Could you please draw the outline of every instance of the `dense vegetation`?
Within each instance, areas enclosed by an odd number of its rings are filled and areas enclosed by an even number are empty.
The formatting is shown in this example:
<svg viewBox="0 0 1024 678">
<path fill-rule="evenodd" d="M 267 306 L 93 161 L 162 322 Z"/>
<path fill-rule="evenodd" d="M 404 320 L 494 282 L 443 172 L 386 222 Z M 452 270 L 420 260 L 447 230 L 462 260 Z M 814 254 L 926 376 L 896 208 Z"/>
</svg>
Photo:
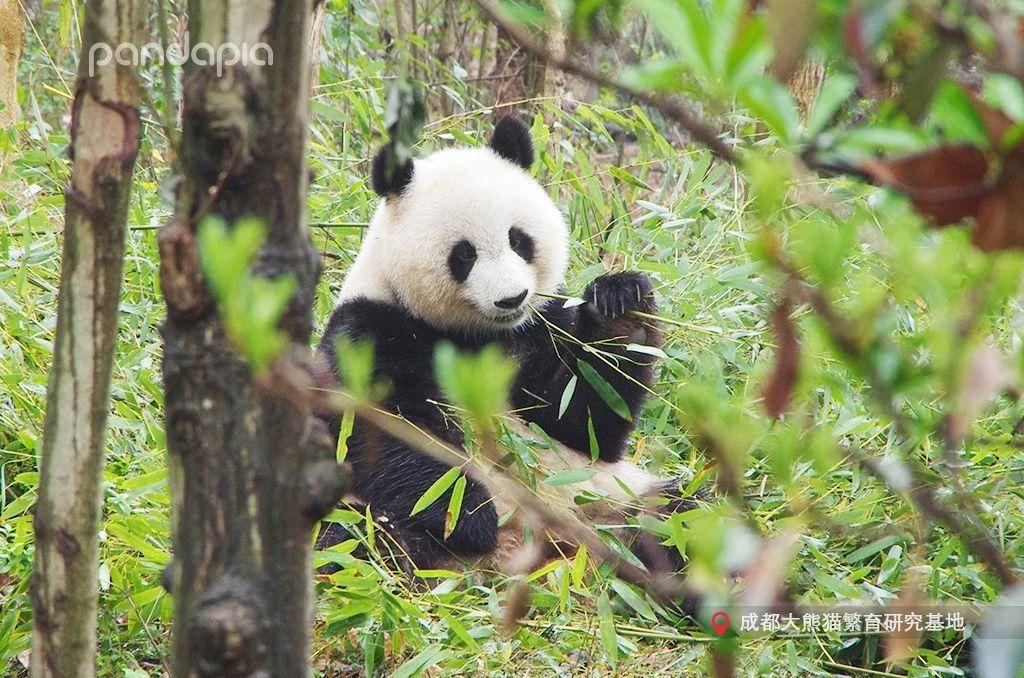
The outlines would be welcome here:
<svg viewBox="0 0 1024 678">
<path fill-rule="evenodd" d="M 942 600 L 991 604 L 1014 583 L 977 546 L 984 531 L 1011 570 L 1022 557 L 1020 300 L 1022 221 L 1018 201 L 1008 197 L 1004 223 L 978 207 L 941 168 L 977 160 L 950 150 L 922 155 L 919 167 L 868 159 L 966 143 L 982 157 L 981 178 L 1011 196 L 994 177 L 1012 165 L 1024 118 L 1024 89 L 1014 73 L 996 62 L 1007 37 L 972 4 L 867 2 L 855 22 L 841 2 L 769 2 L 760 14 L 739 0 L 568 3 L 569 44 L 622 76 L 620 91 L 571 78 L 552 95 L 551 70 L 496 35 L 472 4 L 453 3 L 396 18 L 392 3 L 337 0 L 327 5 L 310 137 L 309 222 L 326 262 L 315 315 L 324 322 L 377 200 L 368 186 L 368 160 L 383 137 L 387 90 L 399 73 L 409 74 L 426 93 L 431 113 L 420 144 L 423 152 L 453 143 L 480 145 L 501 105 L 527 117 L 541 158 L 535 173 L 566 211 L 573 235 L 570 295 L 602 272 L 634 267 L 653 276 L 668 334 L 659 380 L 639 428 L 632 458 L 705 486 L 718 479 L 716 500 L 665 528 L 691 558 L 690 578 L 713 609 L 743 603 L 724 576 L 735 570 L 800 602 Z M 930 633 L 886 664 L 883 632 L 720 636 L 583 553 L 549 562 L 529 575 L 528 613 L 511 629 L 501 611 L 516 581 L 493 573 L 432 572 L 412 581 L 377 559 L 355 560 L 351 543 L 316 556 L 344 566 L 336 575 L 318 575 L 314 668 L 319 674 L 518 673 L 700 673 L 724 655 L 746 673 L 963 675 L 972 661 L 964 632 Z M 20 70 L 23 121 L 0 132 L 0 587 L 0 667 L 24 674 L 31 629 L 32 513 L 60 263 L 63 193 L 68 176 L 66 112 L 80 30 L 73 4 L 43 3 L 31 19 Z M 154 230 L 169 217 L 170 149 L 162 122 L 175 109 L 178 92 L 166 91 L 159 66 L 145 66 L 145 128 L 130 208 L 119 343 L 115 361 L 101 539 L 99 661 L 102 675 L 162 675 L 172 603 L 159 582 L 170 546 L 160 366 L 162 305 Z M 807 111 L 780 82 L 761 73 L 769 66 L 791 74 L 806 57 L 828 63 L 821 93 Z M 678 94 L 700 102 L 703 115 L 733 159 L 698 143 L 658 101 Z M 513 17 L 534 23 L 545 15 L 531 3 L 515 3 Z M 932 499 L 962 519 L 958 527 L 928 507 Z M 331 518 L 359 526 L 362 517 L 338 512 Z M 970 217 L 974 227 L 930 228 Z M 622 88 L 654 98 L 639 106 Z M 865 176 L 899 190 L 868 187 Z"/>
</svg>

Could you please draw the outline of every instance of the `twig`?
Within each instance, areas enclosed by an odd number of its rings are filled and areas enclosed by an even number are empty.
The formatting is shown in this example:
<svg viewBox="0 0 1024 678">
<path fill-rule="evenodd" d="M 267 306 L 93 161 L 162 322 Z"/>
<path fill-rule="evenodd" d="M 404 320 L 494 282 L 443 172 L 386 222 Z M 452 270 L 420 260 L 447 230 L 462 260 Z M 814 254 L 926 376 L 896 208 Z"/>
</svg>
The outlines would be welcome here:
<svg viewBox="0 0 1024 678">
<path fill-rule="evenodd" d="M 681 599 L 685 594 L 691 593 L 678 575 L 664 575 L 654 576 L 626 560 L 610 549 L 593 528 L 569 511 L 558 511 L 538 496 L 512 472 L 496 463 L 489 454 L 476 455 L 468 460 L 464 453 L 401 417 L 376 408 L 342 390 L 315 390 L 319 401 L 316 405 L 324 411 L 352 411 L 365 422 L 382 432 L 445 464 L 464 468 L 466 473 L 489 489 L 493 495 L 506 497 L 528 514 L 532 521 L 551 532 L 566 536 L 575 543 L 583 545 L 596 557 L 614 564 L 617 574 L 622 578 L 642 586 L 663 600 Z M 532 435 L 526 428 L 512 425 L 517 432 Z M 568 455 L 579 454 L 552 441 Z"/>
<path fill-rule="evenodd" d="M 850 452 L 861 466 L 897 493 L 906 491 L 915 506 L 931 519 L 943 524 L 964 540 L 1001 580 L 1004 585 L 1009 586 L 1018 583 L 1018 577 L 1009 566 L 1002 551 L 989 535 L 980 517 L 965 507 L 960 507 L 967 520 L 943 504 L 931 486 L 926 473 L 912 460 L 905 460 L 904 466 L 910 475 L 909 487 L 900 487 L 884 470 L 876 459 L 859 450 L 850 448 Z M 881 376 L 864 357 L 864 350 L 845 318 L 835 309 L 821 290 L 805 281 L 794 264 L 787 259 L 781 251 L 771 251 L 772 262 L 793 279 L 799 282 L 801 295 L 818 316 L 837 349 L 853 362 L 860 365 L 875 399 L 890 418 L 904 443 L 912 442 L 912 427 L 897 405 L 890 389 Z"/>
<path fill-rule="evenodd" d="M 686 130 L 692 138 L 707 147 L 716 157 L 731 164 L 738 164 L 738 159 L 733 148 L 720 138 L 720 133 L 711 127 L 693 113 L 693 107 L 678 98 L 636 89 L 592 67 L 564 56 L 559 57 L 538 42 L 519 25 L 508 18 L 492 0 L 473 0 L 487 19 L 500 28 L 526 52 L 535 58 L 562 71 L 627 95 L 642 103 L 655 107 Z"/>
</svg>

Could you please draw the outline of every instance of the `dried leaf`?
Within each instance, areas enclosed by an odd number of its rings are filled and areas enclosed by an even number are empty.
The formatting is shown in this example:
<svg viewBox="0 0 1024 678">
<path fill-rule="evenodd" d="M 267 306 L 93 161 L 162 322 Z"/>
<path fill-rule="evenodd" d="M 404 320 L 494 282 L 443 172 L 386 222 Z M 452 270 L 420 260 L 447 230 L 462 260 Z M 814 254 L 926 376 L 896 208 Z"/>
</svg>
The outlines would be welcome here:
<svg viewBox="0 0 1024 678">
<path fill-rule="evenodd" d="M 999 181 L 993 193 L 982 201 L 977 216 L 977 221 L 972 234 L 972 240 L 979 249 L 986 251 L 994 251 L 1012 248 L 1024 248 L 1024 167 L 1018 167 L 1013 170 L 1005 172 Z"/>
<path fill-rule="evenodd" d="M 510 634 L 516 631 L 520 622 L 528 611 L 529 590 L 525 580 L 519 579 L 514 585 L 508 596 L 502 619 L 502 629 L 506 634 Z"/>
<path fill-rule="evenodd" d="M 764 387 L 763 395 L 765 408 L 770 417 L 777 418 L 788 410 L 793 390 L 797 382 L 800 348 L 795 327 L 791 317 L 792 304 L 789 298 L 785 296 L 772 311 L 772 326 L 777 345 L 775 367 Z"/>
<path fill-rule="evenodd" d="M 921 153 L 894 159 L 871 159 L 860 162 L 860 168 L 878 182 L 906 194 L 920 213 L 931 218 L 940 226 L 956 223 L 970 216 L 977 216 L 983 201 L 992 191 L 992 184 L 987 180 L 988 163 L 983 151 L 970 146 L 938 146 Z"/>
</svg>

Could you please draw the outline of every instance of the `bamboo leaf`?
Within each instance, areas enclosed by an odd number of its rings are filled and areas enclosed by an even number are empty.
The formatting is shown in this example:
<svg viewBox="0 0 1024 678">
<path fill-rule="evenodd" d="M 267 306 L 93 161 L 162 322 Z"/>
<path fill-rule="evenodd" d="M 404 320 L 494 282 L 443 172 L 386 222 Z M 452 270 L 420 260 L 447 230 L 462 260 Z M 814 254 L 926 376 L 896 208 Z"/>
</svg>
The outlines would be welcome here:
<svg viewBox="0 0 1024 678">
<path fill-rule="evenodd" d="M 577 364 L 579 372 L 611 410 L 627 421 L 632 421 L 632 417 L 625 401 L 619 393 L 605 379 L 596 369 L 584 360 L 578 359 Z"/>
<path fill-rule="evenodd" d="M 578 379 L 576 375 L 573 375 L 567 384 L 561 396 L 557 418 L 561 419 L 570 404 Z"/>
<path fill-rule="evenodd" d="M 617 637 L 612 612 L 612 608 L 606 591 L 603 591 L 600 595 L 597 602 L 597 610 L 599 622 L 599 634 L 602 645 L 609 659 L 613 664 L 617 663 L 618 658 Z"/>
<path fill-rule="evenodd" d="M 432 504 L 453 485 L 460 474 L 460 470 L 454 466 L 432 483 L 415 504 L 410 512 L 410 516 L 414 516 L 424 510 Z"/>
<path fill-rule="evenodd" d="M 451 495 L 446 513 L 444 531 L 444 538 L 447 539 L 453 532 L 457 524 L 461 511 L 467 481 L 465 475 L 460 475 L 455 482 Z"/>
</svg>

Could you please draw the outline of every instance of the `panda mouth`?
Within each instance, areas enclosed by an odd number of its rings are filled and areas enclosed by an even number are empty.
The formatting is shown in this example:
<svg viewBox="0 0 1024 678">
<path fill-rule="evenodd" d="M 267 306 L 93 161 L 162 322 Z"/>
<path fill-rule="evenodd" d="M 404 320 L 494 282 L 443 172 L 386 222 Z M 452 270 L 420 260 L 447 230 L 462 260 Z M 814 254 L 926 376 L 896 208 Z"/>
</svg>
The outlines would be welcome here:
<svg viewBox="0 0 1024 678">
<path fill-rule="evenodd" d="M 525 314 L 525 309 L 521 309 L 516 311 L 502 315 L 493 317 L 493 320 L 500 323 L 510 323 L 520 320 Z"/>
</svg>

